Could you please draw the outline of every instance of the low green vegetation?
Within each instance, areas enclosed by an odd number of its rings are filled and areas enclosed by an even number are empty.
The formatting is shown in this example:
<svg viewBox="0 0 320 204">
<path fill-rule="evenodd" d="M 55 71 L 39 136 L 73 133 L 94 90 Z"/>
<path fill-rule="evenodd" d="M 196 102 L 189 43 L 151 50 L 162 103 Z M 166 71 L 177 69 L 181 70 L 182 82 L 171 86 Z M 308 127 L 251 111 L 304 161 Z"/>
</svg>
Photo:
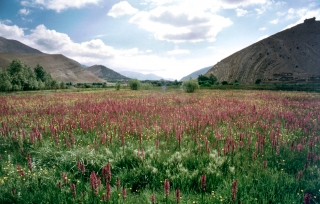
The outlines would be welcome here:
<svg viewBox="0 0 320 204">
<path fill-rule="evenodd" d="M 185 81 L 182 84 L 182 88 L 185 92 L 190 93 L 192 93 L 198 89 L 199 89 L 199 85 L 197 80 L 190 79 Z"/>
<path fill-rule="evenodd" d="M 61 82 L 61 83 L 56 80 L 52 78 L 50 74 L 46 72 L 42 66 L 38 64 L 33 70 L 21 61 L 16 59 L 9 64 L 8 69 L 4 70 L 0 69 L 0 91 L 8 92 L 13 91 L 17 91 L 24 90 L 22 91 L 31 90 L 56 89 L 62 89 L 66 88 L 65 83 Z"/>
</svg>

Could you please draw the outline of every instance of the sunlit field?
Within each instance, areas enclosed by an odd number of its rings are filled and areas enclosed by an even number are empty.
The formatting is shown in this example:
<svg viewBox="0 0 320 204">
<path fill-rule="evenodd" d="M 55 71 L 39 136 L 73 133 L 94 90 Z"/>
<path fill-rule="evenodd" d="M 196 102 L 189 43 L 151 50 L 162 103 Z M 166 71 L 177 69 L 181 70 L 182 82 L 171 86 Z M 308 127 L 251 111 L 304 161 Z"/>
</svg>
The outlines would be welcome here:
<svg viewBox="0 0 320 204">
<path fill-rule="evenodd" d="M 85 92 L 44 92 L 0 95 L 0 203 L 237 203 L 320 203 L 320 93 L 267 91 L 223 90 L 201 90 L 190 95 L 179 90 L 163 91 L 98 90 Z"/>
</svg>

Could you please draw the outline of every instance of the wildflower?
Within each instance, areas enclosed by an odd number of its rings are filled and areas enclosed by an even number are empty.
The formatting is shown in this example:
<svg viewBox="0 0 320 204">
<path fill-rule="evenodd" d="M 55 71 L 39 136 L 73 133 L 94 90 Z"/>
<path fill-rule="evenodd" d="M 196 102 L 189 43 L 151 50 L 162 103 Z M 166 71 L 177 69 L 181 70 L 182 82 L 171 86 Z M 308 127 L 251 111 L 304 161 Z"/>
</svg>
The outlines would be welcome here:
<svg viewBox="0 0 320 204">
<path fill-rule="evenodd" d="M 167 198 L 168 195 L 169 197 L 170 189 L 170 184 L 168 180 L 169 179 L 165 179 L 164 184 L 164 192 Z"/>
<path fill-rule="evenodd" d="M 180 190 L 178 189 L 177 188 L 175 192 L 176 198 L 176 203 L 180 203 Z"/>
<path fill-rule="evenodd" d="M 28 166 L 30 170 L 31 172 L 32 170 L 32 162 L 30 154 L 28 152 L 27 156 Z"/>
<path fill-rule="evenodd" d="M 151 196 L 151 203 L 154 204 L 156 203 L 155 195 L 153 193 Z"/>
<path fill-rule="evenodd" d="M 303 173 L 304 172 L 300 171 L 298 173 L 298 180 L 300 181 L 303 175 Z"/>
<path fill-rule="evenodd" d="M 122 196 L 125 201 L 127 195 L 126 190 L 126 188 L 123 188 L 122 191 Z"/>
<path fill-rule="evenodd" d="M 19 176 L 24 176 L 25 174 L 25 172 L 21 169 L 20 164 L 17 164 L 17 172 L 21 175 Z"/>
<path fill-rule="evenodd" d="M 118 191 L 120 187 L 120 181 L 117 177 L 116 181 L 116 185 Z"/>
<path fill-rule="evenodd" d="M 72 193 L 72 194 L 75 199 L 76 195 L 76 185 L 73 183 L 71 183 L 70 186 Z"/>
<path fill-rule="evenodd" d="M 111 181 L 111 174 L 110 163 L 108 162 L 102 169 L 102 174 L 105 182 L 109 184 Z"/>
<path fill-rule="evenodd" d="M 235 201 L 236 200 L 237 188 L 237 180 L 234 180 L 232 184 L 232 201 Z"/>
<path fill-rule="evenodd" d="M 106 185 L 106 197 L 109 201 L 111 194 L 111 190 L 110 185 L 108 182 Z"/>
<path fill-rule="evenodd" d="M 96 195 L 98 194 L 98 190 L 100 183 L 100 179 L 96 174 L 94 171 L 92 173 L 91 171 L 90 178 L 90 183 L 91 187 L 94 192 L 95 196 Z"/>
<path fill-rule="evenodd" d="M 264 168 L 268 167 L 267 166 L 267 162 L 268 161 L 264 160 L 263 165 Z"/>
<path fill-rule="evenodd" d="M 304 195 L 304 204 L 310 204 L 311 202 L 311 194 L 307 193 Z"/>
<path fill-rule="evenodd" d="M 201 185 L 201 188 L 204 192 L 206 188 L 206 176 L 204 173 L 201 177 L 200 181 Z"/>
<path fill-rule="evenodd" d="M 66 173 L 62 173 L 61 176 L 63 180 L 63 183 L 66 184 L 68 179 L 67 178 L 67 174 Z"/>
<path fill-rule="evenodd" d="M 79 171 L 81 171 L 84 176 L 85 173 L 85 169 L 84 162 L 77 162 L 77 166 Z"/>
</svg>

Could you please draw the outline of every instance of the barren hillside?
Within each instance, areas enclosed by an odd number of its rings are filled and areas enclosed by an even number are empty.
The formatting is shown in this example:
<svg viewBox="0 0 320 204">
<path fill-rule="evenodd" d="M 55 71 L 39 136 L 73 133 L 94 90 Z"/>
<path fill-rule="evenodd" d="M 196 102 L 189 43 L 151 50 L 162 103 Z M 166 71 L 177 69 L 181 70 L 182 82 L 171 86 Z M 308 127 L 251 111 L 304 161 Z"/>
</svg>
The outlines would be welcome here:
<svg viewBox="0 0 320 204">
<path fill-rule="evenodd" d="M 122 75 L 102 65 L 96 65 L 92 66 L 87 68 L 85 68 L 96 76 L 103 79 L 108 80 L 121 80 L 119 81 L 125 80 L 129 80 L 129 78 Z"/>
<path fill-rule="evenodd" d="M 60 54 L 16 54 L 0 53 L 0 68 L 7 68 L 9 63 L 14 59 L 19 59 L 25 63 L 33 69 L 39 63 L 44 69 L 50 73 L 52 77 L 59 80 L 59 81 L 77 83 L 86 83 L 101 82 L 105 82 L 104 80 L 99 78 L 95 76 L 90 72 L 83 68 L 75 61 L 64 56 Z"/>
<path fill-rule="evenodd" d="M 245 83 L 249 84 L 255 82 L 255 80 L 260 79 L 264 82 L 275 83 L 291 83 L 320 82 L 320 22 L 313 19 L 308 19 L 303 23 L 280 32 L 243 49 L 222 60 L 212 67 L 206 74 L 208 77 L 211 73 L 218 77 L 218 81 L 224 81 L 233 82 L 237 80 L 241 83 Z"/>
</svg>

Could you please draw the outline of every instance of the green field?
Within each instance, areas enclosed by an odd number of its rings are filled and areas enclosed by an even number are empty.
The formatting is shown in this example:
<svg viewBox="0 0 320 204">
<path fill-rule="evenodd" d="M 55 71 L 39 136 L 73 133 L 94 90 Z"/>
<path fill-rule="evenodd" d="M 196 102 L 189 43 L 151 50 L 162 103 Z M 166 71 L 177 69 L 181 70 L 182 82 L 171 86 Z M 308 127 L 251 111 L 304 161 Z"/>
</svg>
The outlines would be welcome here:
<svg viewBox="0 0 320 204">
<path fill-rule="evenodd" d="M 78 89 L 53 91 L 25 92 L 0 95 L 0 203 L 320 203 L 320 93 L 299 92 L 244 90 L 220 90 L 204 89 L 188 94 L 179 89 L 170 89 L 166 91 L 154 90 L 142 91 L 97 89 L 88 91 Z"/>
</svg>

